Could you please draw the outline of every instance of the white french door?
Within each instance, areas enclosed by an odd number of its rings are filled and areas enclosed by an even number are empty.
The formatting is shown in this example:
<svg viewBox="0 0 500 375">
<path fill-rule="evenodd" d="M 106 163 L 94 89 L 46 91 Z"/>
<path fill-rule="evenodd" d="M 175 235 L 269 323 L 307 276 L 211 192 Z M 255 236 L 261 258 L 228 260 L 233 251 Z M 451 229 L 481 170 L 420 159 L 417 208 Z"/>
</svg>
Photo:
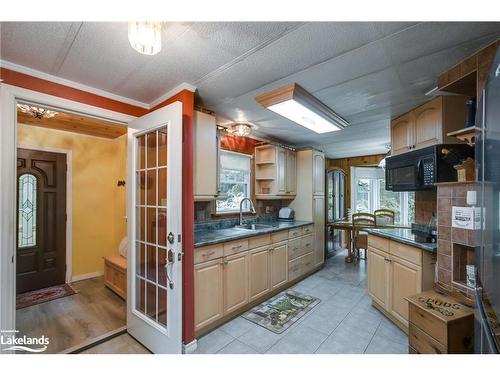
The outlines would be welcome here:
<svg viewBox="0 0 500 375">
<path fill-rule="evenodd" d="M 129 250 L 128 263 L 127 331 L 154 353 L 182 353 L 182 245 L 181 240 L 182 216 L 182 105 L 179 101 L 131 121 L 128 126 L 128 190 L 127 201 Z"/>
</svg>

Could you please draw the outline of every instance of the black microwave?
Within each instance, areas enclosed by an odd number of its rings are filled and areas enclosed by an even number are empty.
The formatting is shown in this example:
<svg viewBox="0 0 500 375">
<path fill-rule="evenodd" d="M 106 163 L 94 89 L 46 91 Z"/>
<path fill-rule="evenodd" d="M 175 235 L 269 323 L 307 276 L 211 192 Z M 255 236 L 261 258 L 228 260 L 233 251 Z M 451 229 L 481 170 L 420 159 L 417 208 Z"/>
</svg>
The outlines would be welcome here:
<svg viewBox="0 0 500 375">
<path fill-rule="evenodd" d="M 430 190 L 435 188 L 435 183 L 444 182 L 457 181 L 457 170 L 453 167 L 468 157 L 474 157 L 474 151 L 473 147 L 463 144 L 441 144 L 420 149 L 400 155 L 391 156 L 386 158 L 385 172 L 386 182 L 386 190 L 395 192 L 404 191 Z"/>
</svg>

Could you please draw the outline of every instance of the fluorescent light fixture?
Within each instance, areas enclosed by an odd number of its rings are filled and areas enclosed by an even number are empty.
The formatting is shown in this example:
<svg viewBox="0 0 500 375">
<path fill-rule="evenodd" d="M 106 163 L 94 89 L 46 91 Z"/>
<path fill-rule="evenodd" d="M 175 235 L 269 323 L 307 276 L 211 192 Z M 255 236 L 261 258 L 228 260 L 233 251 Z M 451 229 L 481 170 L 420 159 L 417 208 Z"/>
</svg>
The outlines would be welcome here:
<svg viewBox="0 0 500 375">
<path fill-rule="evenodd" d="M 350 124 L 330 108 L 317 99 L 296 83 L 292 83 L 283 87 L 278 88 L 267 93 L 261 94 L 255 98 L 261 105 L 290 120 L 319 134 L 341 130 Z"/>
</svg>

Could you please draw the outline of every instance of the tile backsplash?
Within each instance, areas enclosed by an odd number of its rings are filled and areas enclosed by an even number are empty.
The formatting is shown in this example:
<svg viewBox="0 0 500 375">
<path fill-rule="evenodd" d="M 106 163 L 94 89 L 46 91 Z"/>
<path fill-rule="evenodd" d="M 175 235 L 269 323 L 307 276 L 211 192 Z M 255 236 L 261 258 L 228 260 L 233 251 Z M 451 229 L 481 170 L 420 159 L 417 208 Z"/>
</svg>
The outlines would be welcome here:
<svg viewBox="0 0 500 375">
<path fill-rule="evenodd" d="M 204 222 L 225 220 L 238 219 L 240 213 L 233 213 L 217 214 L 215 211 L 215 202 L 195 202 L 194 208 L 195 214 L 195 224 Z M 287 207 L 289 201 L 283 200 L 269 200 L 263 201 L 257 200 L 253 200 L 256 208 L 256 215 L 252 214 L 244 214 L 245 220 L 256 216 L 259 217 L 268 217 L 276 219 L 279 211 L 283 207 Z"/>
<path fill-rule="evenodd" d="M 437 191 L 415 191 L 415 222 L 418 224 L 428 224 L 431 220 L 433 215 L 435 216 L 437 212 Z"/>
</svg>

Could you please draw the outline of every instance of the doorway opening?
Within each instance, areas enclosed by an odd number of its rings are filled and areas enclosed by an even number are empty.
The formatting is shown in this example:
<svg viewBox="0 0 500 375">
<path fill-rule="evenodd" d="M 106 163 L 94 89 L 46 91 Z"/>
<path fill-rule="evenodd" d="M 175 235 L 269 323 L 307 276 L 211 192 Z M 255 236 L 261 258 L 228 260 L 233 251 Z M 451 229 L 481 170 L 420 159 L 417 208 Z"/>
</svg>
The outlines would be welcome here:
<svg viewBox="0 0 500 375">
<path fill-rule="evenodd" d="M 126 237 L 127 233 L 126 212 L 126 195 L 127 127 L 74 113 L 59 111 L 47 115 L 47 107 L 21 103 L 17 108 L 17 180 L 16 203 L 17 207 L 16 260 L 16 331 L 29 337 L 39 337 L 43 335 L 50 340 L 45 353 L 67 352 L 125 330 L 127 320 L 126 293 Z"/>
</svg>

